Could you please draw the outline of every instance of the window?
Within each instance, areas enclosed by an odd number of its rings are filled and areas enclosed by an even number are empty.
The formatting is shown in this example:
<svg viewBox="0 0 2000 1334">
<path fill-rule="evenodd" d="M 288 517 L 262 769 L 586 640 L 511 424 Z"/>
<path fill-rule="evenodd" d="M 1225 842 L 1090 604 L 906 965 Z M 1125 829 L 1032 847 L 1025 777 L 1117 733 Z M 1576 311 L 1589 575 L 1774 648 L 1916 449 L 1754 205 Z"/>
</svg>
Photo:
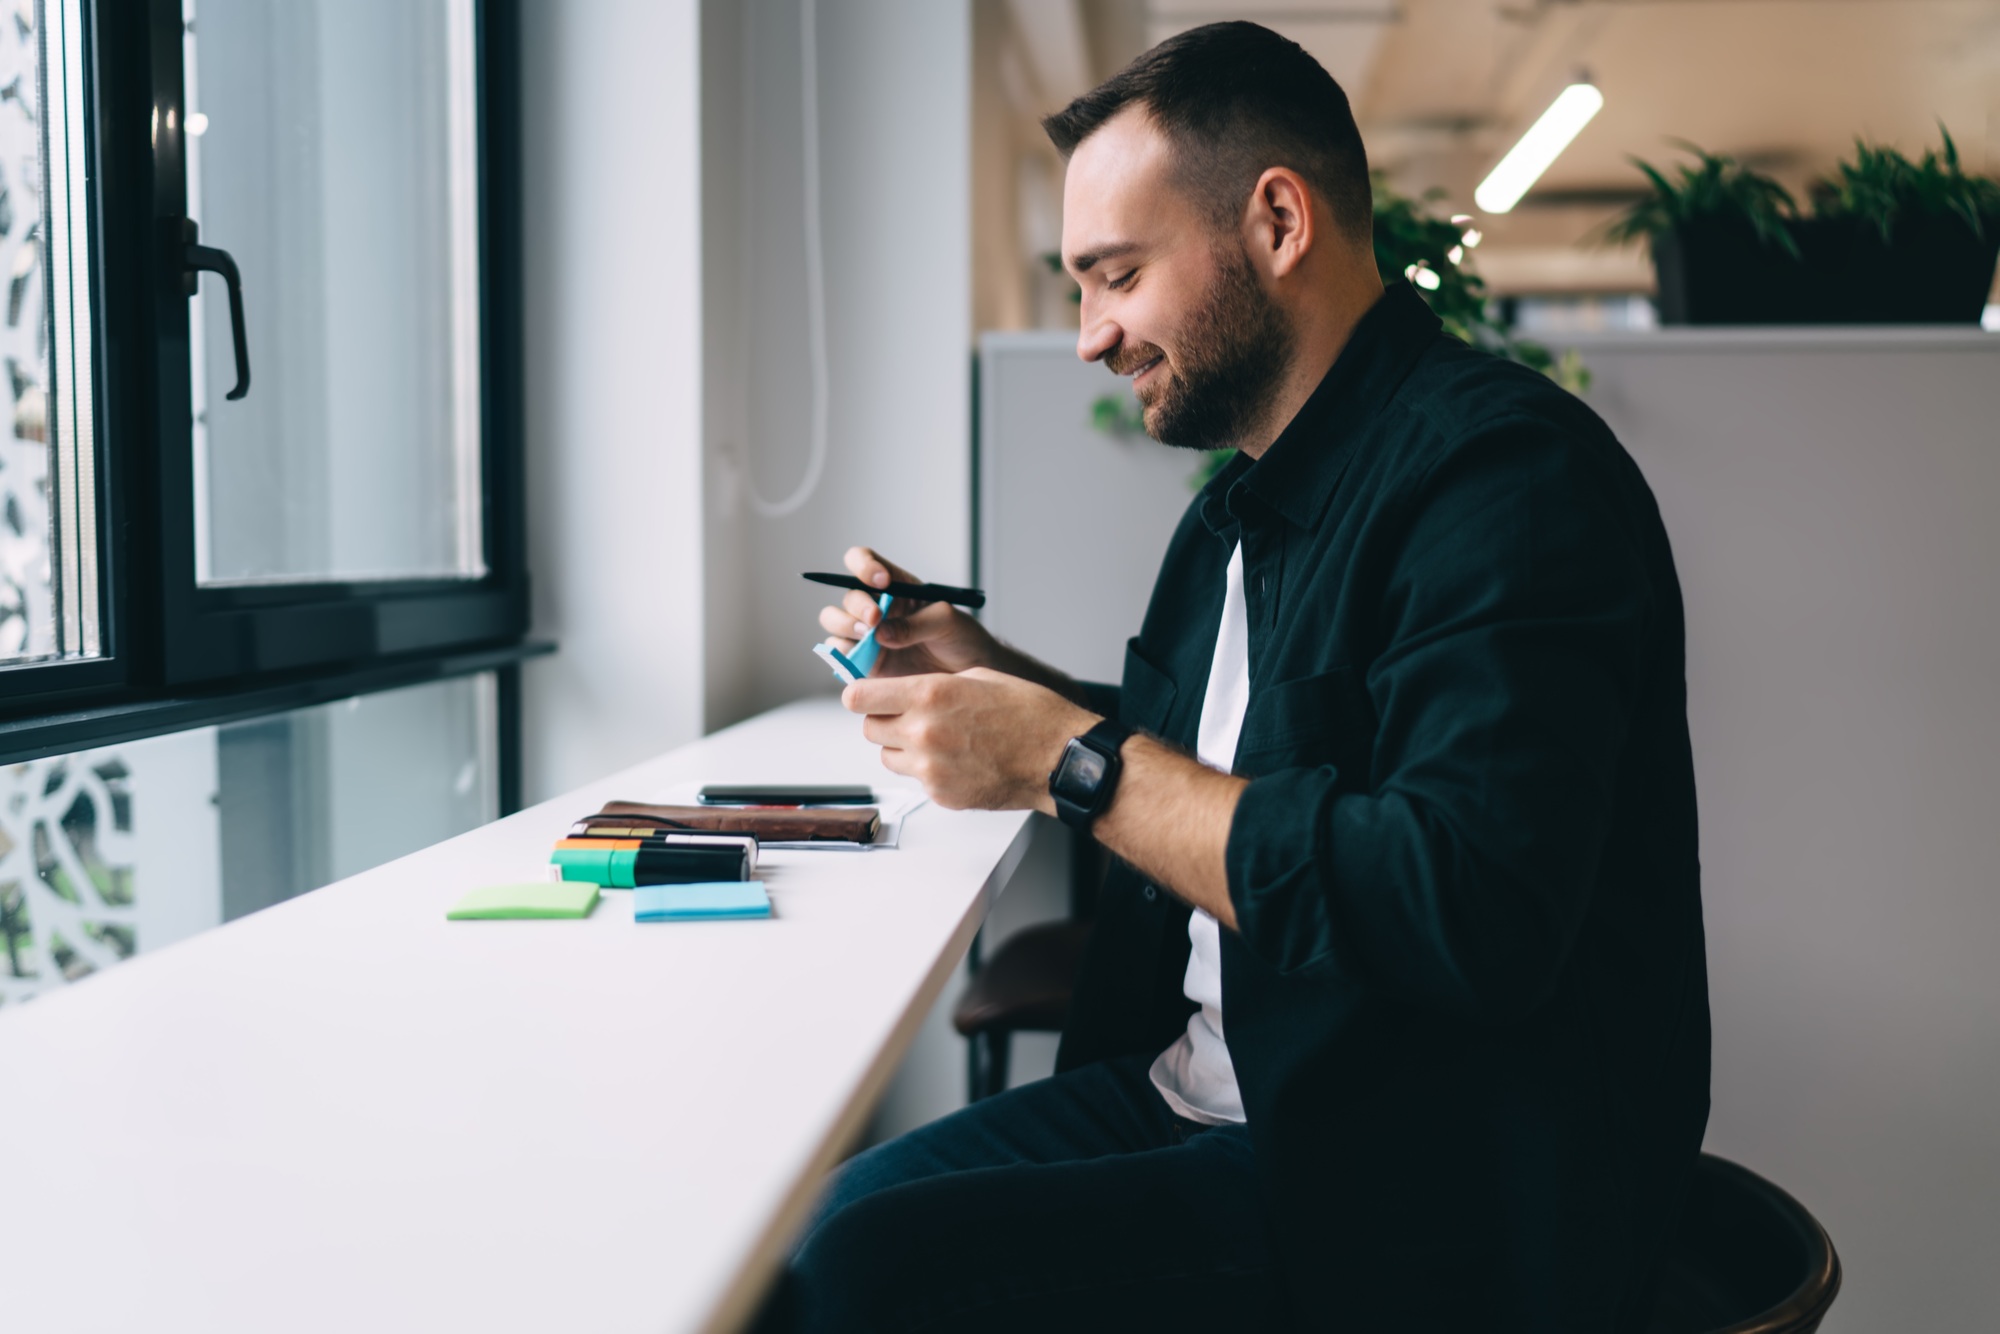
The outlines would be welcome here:
<svg viewBox="0 0 2000 1334">
<path fill-rule="evenodd" d="M 152 0 L 149 86 L 160 129 L 149 146 L 150 214 L 188 240 L 157 251 L 153 283 L 170 288 L 155 325 L 157 456 L 164 504 L 157 533 L 162 679 L 174 683 L 305 669 L 519 638 L 525 626 L 516 412 L 495 386 L 512 384 L 511 130 L 504 124 L 514 23 L 507 6 L 458 0 Z M 193 300 L 179 297 L 216 251 L 242 276 L 239 304 L 224 277 L 202 270 Z"/>
<path fill-rule="evenodd" d="M 0 272 L 7 276 L 6 308 L 0 346 L 10 397 L 5 431 L 0 433 L 0 661 L 14 666 L 99 656 L 102 626 L 96 493 L 94 310 L 89 247 L 86 107 L 76 7 L 51 0 L 45 12 L 19 9 L 0 28 Z"/>
<path fill-rule="evenodd" d="M 255 316 L 246 332 L 256 391 L 233 401 L 232 316 L 222 284 L 208 284 L 190 309 L 195 581 L 200 588 L 374 580 L 479 580 L 487 570 L 482 534 L 478 191 L 473 0 L 183 0 L 187 214 L 237 261 Z"/>
<path fill-rule="evenodd" d="M 476 826 L 498 814 L 491 742 L 497 691 L 490 673 L 380 693 L 222 726 L 210 726 L 0 768 L 0 1005 L 15 1002 Z"/>
<path fill-rule="evenodd" d="M 0 429 L 0 764 L 0 1000 L 307 889 L 512 808 L 519 662 L 529 655 L 521 493 L 515 144 L 516 14 L 509 0 L 33 0 L 0 14 L 0 355 L 9 395 Z M 349 816 L 386 800 L 380 819 Z"/>
</svg>

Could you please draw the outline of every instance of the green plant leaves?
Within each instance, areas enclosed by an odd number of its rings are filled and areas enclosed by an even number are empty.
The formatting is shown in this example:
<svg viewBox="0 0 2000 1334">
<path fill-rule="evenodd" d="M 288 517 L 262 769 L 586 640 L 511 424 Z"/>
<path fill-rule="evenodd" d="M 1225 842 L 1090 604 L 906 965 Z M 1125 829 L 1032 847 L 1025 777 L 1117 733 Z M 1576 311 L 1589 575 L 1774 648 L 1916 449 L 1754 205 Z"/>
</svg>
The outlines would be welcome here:
<svg viewBox="0 0 2000 1334">
<path fill-rule="evenodd" d="M 1403 280 L 1414 270 L 1435 275 L 1436 284 L 1417 283 L 1418 291 L 1452 336 L 1550 375 L 1571 392 L 1582 392 L 1589 382 L 1588 374 L 1574 358 L 1559 362 L 1544 346 L 1517 337 L 1493 314 L 1483 280 L 1468 266 L 1465 245 L 1466 225 L 1434 214 L 1429 207 L 1445 197 L 1437 188 L 1413 199 L 1391 189 L 1382 173 L 1372 175 L 1374 211 L 1373 249 L 1379 272 L 1385 284 Z"/>
<path fill-rule="evenodd" d="M 2000 222 L 2000 181 L 1965 173 L 1954 139 L 1940 121 L 1943 150 L 1930 149 L 1914 162 L 1892 146 L 1872 145 L 1857 137 L 1853 159 L 1837 164 L 1834 174 L 1814 188 L 1815 210 L 1823 216 L 1856 218 L 1873 224 L 1886 244 L 1899 220 L 1912 215 L 1956 215 L 1983 239 L 1988 223 Z"/>
<path fill-rule="evenodd" d="M 1648 240 L 1698 220 L 1736 219 L 1748 225 L 1763 243 L 1783 251 L 1796 260 L 1801 257 L 1797 242 L 1784 224 L 1797 215 L 1796 201 L 1781 183 L 1748 167 L 1729 155 L 1710 153 L 1687 141 L 1674 141 L 1695 158 L 1694 164 L 1677 164 L 1673 178 L 1642 159 L 1630 159 L 1652 184 L 1652 193 L 1612 223 L 1605 232 L 1607 239 L 1616 242 Z"/>
<path fill-rule="evenodd" d="M 2000 181 L 1965 173 L 1955 141 L 1940 121 L 1943 150 L 1928 150 L 1915 162 L 1893 147 L 1856 140 L 1853 159 L 1839 163 L 1830 177 L 1814 186 L 1811 199 L 1817 216 L 1854 218 L 1874 225 L 1886 244 L 1898 221 L 1908 215 L 1957 215 L 1981 238 L 1988 224 L 2000 222 Z M 1798 259 L 1801 253 L 1787 222 L 1800 216 L 1797 205 L 1785 187 L 1725 154 L 1711 153 L 1687 141 L 1675 141 L 1696 160 L 1673 168 L 1671 175 L 1640 159 L 1631 159 L 1652 186 L 1651 194 L 1618 218 L 1604 233 L 1613 242 L 1648 240 L 1693 222 L 1736 219 L 1748 224 L 1763 243 Z"/>
</svg>

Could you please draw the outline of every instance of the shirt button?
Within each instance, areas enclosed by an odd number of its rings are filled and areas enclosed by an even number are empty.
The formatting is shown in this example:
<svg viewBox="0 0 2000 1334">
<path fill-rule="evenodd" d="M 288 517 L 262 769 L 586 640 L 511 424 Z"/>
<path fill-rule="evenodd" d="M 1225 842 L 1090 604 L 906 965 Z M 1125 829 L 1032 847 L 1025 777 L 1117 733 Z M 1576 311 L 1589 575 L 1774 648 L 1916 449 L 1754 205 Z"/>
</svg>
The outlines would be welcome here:
<svg viewBox="0 0 2000 1334">
<path fill-rule="evenodd" d="M 1151 902 L 1157 900 L 1158 892 L 1156 887 L 1151 884 L 1144 885 L 1142 893 L 1145 900 Z"/>
</svg>

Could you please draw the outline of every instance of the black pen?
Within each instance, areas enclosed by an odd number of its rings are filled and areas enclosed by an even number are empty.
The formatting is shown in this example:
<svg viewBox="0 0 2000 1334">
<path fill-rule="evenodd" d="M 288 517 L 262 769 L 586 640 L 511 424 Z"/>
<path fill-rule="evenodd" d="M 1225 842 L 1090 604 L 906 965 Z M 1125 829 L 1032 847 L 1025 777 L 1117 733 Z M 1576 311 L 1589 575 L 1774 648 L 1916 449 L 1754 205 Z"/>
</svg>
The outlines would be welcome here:
<svg viewBox="0 0 2000 1334">
<path fill-rule="evenodd" d="M 878 597 L 885 593 L 893 597 L 929 602 L 942 602 L 974 609 L 983 607 L 987 596 L 982 590 L 933 584 L 892 582 L 883 587 L 869 585 L 850 575 L 807 571 L 802 577 L 808 580 L 835 587 L 859 590 Z"/>
</svg>

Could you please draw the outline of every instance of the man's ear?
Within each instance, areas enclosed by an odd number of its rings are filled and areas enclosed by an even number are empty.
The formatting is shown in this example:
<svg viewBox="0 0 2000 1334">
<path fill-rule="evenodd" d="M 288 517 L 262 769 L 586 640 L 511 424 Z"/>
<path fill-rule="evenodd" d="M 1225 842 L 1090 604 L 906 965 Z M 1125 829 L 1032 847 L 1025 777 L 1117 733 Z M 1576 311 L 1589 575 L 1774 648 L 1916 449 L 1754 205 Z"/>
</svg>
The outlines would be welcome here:
<svg viewBox="0 0 2000 1334">
<path fill-rule="evenodd" d="M 1317 205 L 1303 179 L 1289 168 L 1277 167 L 1267 169 L 1256 181 L 1246 221 L 1251 242 L 1250 251 L 1254 262 L 1274 278 L 1282 278 L 1297 269 L 1317 242 L 1318 226 Z"/>
</svg>

